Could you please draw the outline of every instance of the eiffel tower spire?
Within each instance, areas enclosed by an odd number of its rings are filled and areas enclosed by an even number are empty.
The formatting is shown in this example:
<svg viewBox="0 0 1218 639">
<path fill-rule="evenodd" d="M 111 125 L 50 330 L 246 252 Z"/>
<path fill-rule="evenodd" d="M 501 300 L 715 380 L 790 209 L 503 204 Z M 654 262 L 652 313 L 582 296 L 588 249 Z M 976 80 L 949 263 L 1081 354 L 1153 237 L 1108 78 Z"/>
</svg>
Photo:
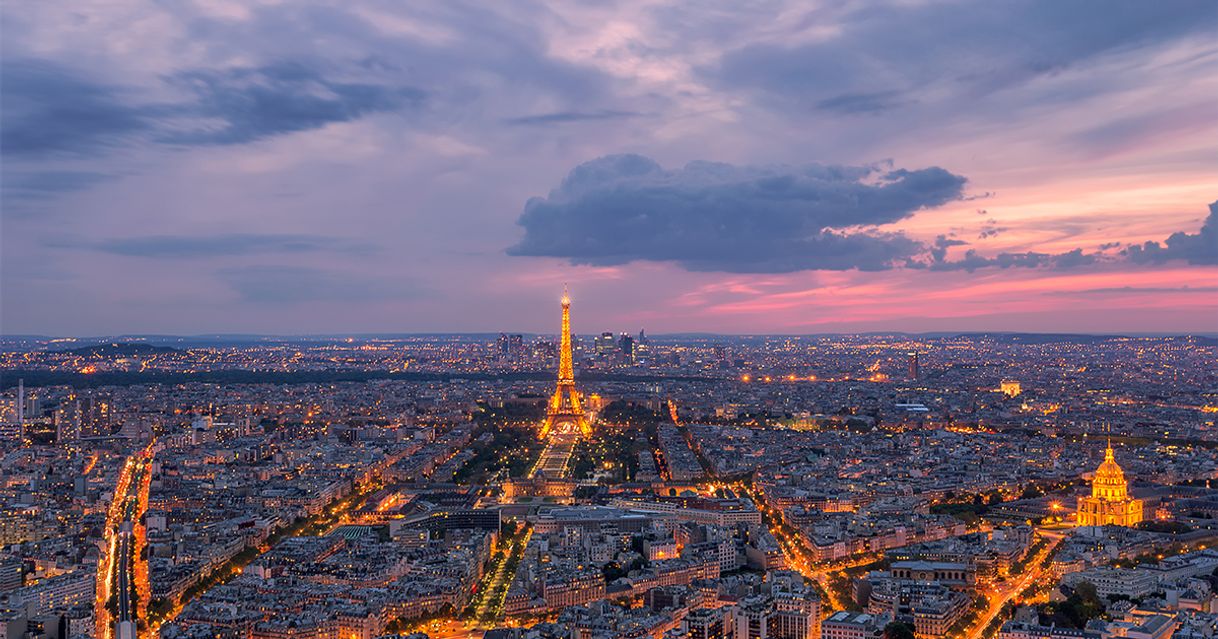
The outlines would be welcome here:
<svg viewBox="0 0 1218 639">
<path fill-rule="evenodd" d="M 564 284 L 564 292 L 561 300 L 562 308 L 562 313 L 558 381 L 560 385 L 569 382 L 573 384 L 574 380 L 570 326 L 570 299 Z"/>
<path fill-rule="evenodd" d="M 582 398 L 574 385 L 572 346 L 570 326 L 570 298 L 565 285 L 561 301 L 562 313 L 558 375 L 556 389 L 550 400 L 545 421 L 540 432 L 540 437 L 545 438 L 554 432 L 576 431 L 585 436 L 591 434 L 591 425 L 582 408 Z"/>
</svg>

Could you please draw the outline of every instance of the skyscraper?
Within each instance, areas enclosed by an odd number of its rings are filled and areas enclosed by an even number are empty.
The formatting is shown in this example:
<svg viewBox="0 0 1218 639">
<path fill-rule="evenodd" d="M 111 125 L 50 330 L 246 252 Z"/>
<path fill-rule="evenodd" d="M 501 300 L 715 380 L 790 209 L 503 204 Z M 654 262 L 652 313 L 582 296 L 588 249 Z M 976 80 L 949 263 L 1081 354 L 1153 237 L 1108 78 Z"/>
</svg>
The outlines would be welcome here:
<svg viewBox="0 0 1218 639">
<path fill-rule="evenodd" d="M 649 357 L 649 343 L 646 337 L 644 329 L 640 329 L 635 345 L 634 352 L 634 359 L 636 364 L 644 364 L 648 363 Z"/>
<path fill-rule="evenodd" d="M 635 359 L 635 344 L 633 336 L 627 333 L 622 333 L 619 338 L 618 343 L 621 353 L 627 362 L 634 363 Z"/>
<path fill-rule="evenodd" d="M 618 350 L 617 344 L 614 336 L 612 332 L 603 332 L 600 336 L 596 337 L 594 341 L 596 353 L 599 355 L 608 355 Z"/>
<path fill-rule="evenodd" d="M 78 412 L 80 437 L 84 438 L 99 437 L 109 437 L 112 433 L 111 408 L 111 401 L 109 397 L 104 395 L 88 395 L 80 398 Z"/>
<path fill-rule="evenodd" d="M 565 289 L 561 302 L 562 308 L 561 333 L 559 351 L 559 366 L 556 389 L 550 399 L 545 420 L 539 434 L 543 439 L 553 433 L 567 433 L 576 432 L 583 435 L 590 435 L 591 426 L 582 408 L 582 397 L 575 387 L 574 382 L 572 347 L 570 324 L 570 299 Z"/>
<path fill-rule="evenodd" d="M 512 334 L 500 333 L 496 345 L 496 354 L 498 358 L 511 361 L 523 357 L 525 351 L 524 346 L 523 335 L 519 334 Z"/>
<path fill-rule="evenodd" d="M 920 379 L 921 375 L 919 357 L 917 351 L 908 353 L 908 375 L 911 380 L 916 380 Z"/>
</svg>

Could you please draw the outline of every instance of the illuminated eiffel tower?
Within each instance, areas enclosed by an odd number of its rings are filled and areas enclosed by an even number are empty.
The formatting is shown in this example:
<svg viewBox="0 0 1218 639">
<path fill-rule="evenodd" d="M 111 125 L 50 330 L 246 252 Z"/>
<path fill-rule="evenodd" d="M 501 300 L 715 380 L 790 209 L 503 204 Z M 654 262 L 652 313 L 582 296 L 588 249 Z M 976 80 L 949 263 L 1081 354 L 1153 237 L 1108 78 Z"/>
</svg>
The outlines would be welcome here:
<svg viewBox="0 0 1218 639">
<path fill-rule="evenodd" d="M 556 389 L 550 399 L 545 420 L 540 431 L 541 438 L 559 434 L 576 434 L 586 436 L 591 435 L 591 425 L 582 407 L 582 397 L 575 387 L 574 379 L 570 322 L 570 299 L 564 286 L 564 293 L 561 301 L 562 307 L 562 315 L 559 366 Z"/>
</svg>

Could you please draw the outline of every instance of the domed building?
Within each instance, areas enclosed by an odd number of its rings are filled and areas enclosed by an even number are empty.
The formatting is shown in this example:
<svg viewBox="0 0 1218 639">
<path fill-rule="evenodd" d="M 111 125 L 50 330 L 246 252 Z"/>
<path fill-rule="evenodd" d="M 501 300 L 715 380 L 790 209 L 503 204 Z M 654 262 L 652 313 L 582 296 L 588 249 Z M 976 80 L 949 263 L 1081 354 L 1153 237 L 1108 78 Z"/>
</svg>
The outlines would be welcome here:
<svg viewBox="0 0 1218 639">
<path fill-rule="evenodd" d="M 1109 443 L 1105 453 L 1105 458 L 1097 470 L 1092 481 L 1092 493 L 1090 497 L 1080 497 L 1078 502 L 1077 521 L 1080 526 L 1099 526 L 1106 525 L 1131 526 L 1143 520 L 1143 500 L 1131 498 L 1128 493 L 1128 483 L 1120 466 L 1115 462 L 1113 449 Z"/>
</svg>

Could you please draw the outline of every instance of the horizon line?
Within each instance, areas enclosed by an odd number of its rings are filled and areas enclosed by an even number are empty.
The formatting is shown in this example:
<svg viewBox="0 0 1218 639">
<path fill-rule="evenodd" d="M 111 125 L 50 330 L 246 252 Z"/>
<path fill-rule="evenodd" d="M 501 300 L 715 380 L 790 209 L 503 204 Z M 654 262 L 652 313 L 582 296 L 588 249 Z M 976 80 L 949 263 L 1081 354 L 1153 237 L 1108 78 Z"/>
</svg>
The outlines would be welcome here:
<svg viewBox="0 0 1218 639">
<path fill-rule="evenodd" d="M 834 337 L 887 336 L 932 337 L 993 335 L 1008 336 L 1134 337 L 1182 338 L 1189 337 L 1218 338 L 1218 331 L 1101 331 L 1091 332 L 1057 331 L 968 330 L 903 331 L 899 330 L 885 331 L 880 330 L 853 332 L 836 331 L 803 333 L 771 332 L 735 333 L 694 330 L 649 333 L 647 337 L 676 337 L 699 336 L 722 337 Z M 328 339 L 439 336 L 487 336 L 515 334 L 537 336 L 557 335 L 557 332 L 545 332 L 508 330 L 492 331 L 405 331 L 401 332 L 381 331 L 297 333 L 255 333 L 233 332 L 200 333 L 124 333 L 85 335 L 54 335 L 31 333 L 0 334 L 0 340 L 98 340 L 115 339 L 138 340 L 156 339 L 225 338 Z M 607 331 L 592 331 L 583 335 L 600 335 Z M 632 332 L 608 331 L 617 334 L 635 334 Z M 574 335 L 581 334 L 573 330 Z"/>
</svg>

